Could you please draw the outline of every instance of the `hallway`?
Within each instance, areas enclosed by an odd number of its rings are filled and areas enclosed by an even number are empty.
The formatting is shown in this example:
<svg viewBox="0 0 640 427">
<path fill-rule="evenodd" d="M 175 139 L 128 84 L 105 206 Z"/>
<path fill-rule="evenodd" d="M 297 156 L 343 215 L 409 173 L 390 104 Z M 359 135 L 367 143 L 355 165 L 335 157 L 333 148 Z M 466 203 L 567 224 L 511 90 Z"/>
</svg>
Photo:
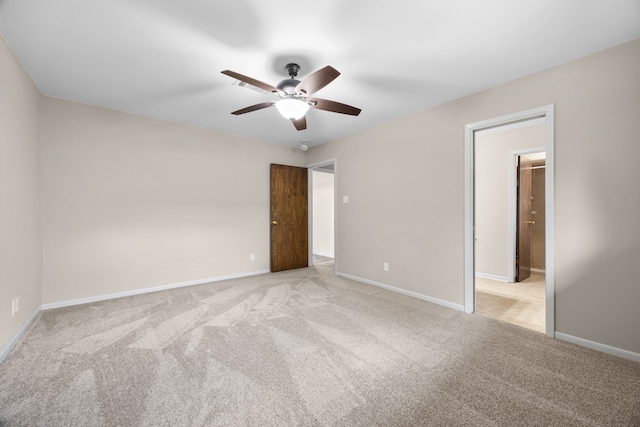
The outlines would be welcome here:
<svg viewBox="0 0 640 427">
<path fill-rule="evenodd" d="M 509 283 L 476 277 L 476 313 L 539 332 L 545 333 L 545 276 L 532 274 L 529 278 L 519 283 Z"/>
</svg>

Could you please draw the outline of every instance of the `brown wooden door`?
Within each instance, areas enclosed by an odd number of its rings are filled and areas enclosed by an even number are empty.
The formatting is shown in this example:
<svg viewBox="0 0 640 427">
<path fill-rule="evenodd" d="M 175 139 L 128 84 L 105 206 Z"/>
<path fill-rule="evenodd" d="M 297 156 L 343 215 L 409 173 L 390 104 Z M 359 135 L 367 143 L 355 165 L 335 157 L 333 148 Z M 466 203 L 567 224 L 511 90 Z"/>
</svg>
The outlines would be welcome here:
<svg viewBox="0 0 640 427">
<path fill-rule="evenodd" d="M 518 228 L 516 238 L 516 282 L 522 281 L 530 276 L 531 262 L 532 226 L 533 222 L 531 218 L 532 200 L 532 164 L 531 160 L 518 156 L 518 166 L 517 170 L 518 188 L 517 196 L 518 210 Z"/>
<path fill-rule="evenodd" d="M 271 271 L 273 272 L 308 267 L 308 181 L 306 168 L 290 166 L 271 164 Z"/>
</svg>

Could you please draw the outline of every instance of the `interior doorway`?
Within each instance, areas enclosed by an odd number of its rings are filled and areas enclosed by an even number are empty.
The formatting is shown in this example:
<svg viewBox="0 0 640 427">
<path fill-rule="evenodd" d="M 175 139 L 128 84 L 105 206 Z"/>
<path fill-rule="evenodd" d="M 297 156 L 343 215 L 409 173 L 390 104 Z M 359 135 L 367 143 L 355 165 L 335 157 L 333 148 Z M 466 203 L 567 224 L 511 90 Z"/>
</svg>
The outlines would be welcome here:
<svg viewBox="0 0 640 427">
<path fill-rule="evenodd" d="M 504 175 L 501 183 L 480 188 L 481 181 L 486 179 L 485 173 L 492 170 L 495 166 L 488 166 L 482 161 L 483 151 L 478 149 L 477 139 L 484 134 L 501 132 L 500 127 L 513 128 L 522 127 L 528 120 L 542 124 L 542 147 L 511 147 L 501 158 L 501 169 L 517 168 L 513 151 L 528 150 L 530 155 L 535 150 L 545 153 L 545 183 L 544 202 L 545 224 L 543 245 L 544 249 L 544 275 L 536 274 L 522 281 L 538 281 L 529 288 L 539 287 L 542 302 L 541 307 L 545 312 L 538 330 L 554 337 L 554 306 L 553 241 L 554 229 L 553 206 L 554 105 L 550 105 L 468 125 L 465 128 L 465 312 L 473 313 L 484 294 L 476 294 L 477 287 L 481 288 L 485 285 L 484 281 L 494 281 L 513 286 L 516 276 L 517 207 L 515 203 L 506 208 L 513 192 L 518 192 L 516 183 L 505 182 Z M 501 209 L 488 214 L 484 210 L 487 205 L 501 204 Z M 496 202 L 496 197 L 486 197 L 488 190 L 505 202 Z M 496 237 L 497 229 L 502 231 L 501 237 Z M 522 221 L 527 221 L 535 221 L 529 217 Z M 529 208 L 529 214 L 536 209 Z"/>
<path fill-rule="evenodd" d="M 337 163 L 335 159 L 325 161 L 308 165 L 309 173 L 309 257 L 311 265 L 333 263 L 334 274 L 337 270 L 336 241 L 337 234 L 336 229 L 336 193 Z"/>
<path fill-rule="evenodd" d="M 475 206 L 476 246 L 475 287 L 476 313 L 539 332 L 545 333 L 544 223 L 544 180 L 539 177 L 540 166 L 545 160 L 545 118 L 537 118 L 477 132 L 475 136 Z"/>
<path fill-rule="evenodd" d="M 515 243 L 511 245 L 512 249 L 512 257 L 515 261 L 514 282 L 521 282 L 533 275 L 545 275 L 545 254 L 546 202 L 545 198 L 546 186 L 546 151 L 542 149 L 531 149 L 512 152 L 512 172 L 509 179 L 515 183 L 516 189 L 509 199 L 515 211 L 514 218 L 510 218 L 511 228 L 511 236 L 515 235 Z"/>
</svg>

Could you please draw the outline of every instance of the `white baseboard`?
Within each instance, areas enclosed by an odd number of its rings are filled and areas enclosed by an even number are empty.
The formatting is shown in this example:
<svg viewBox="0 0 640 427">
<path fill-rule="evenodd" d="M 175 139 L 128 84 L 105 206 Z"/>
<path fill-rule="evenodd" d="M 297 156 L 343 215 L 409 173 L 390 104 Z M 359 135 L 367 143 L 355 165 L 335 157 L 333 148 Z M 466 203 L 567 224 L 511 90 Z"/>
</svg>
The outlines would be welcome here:
<svg viewBox="0 0 640 427">
<path fill-rule="evenodd" d="M 505 282 L 509 282 L 508 278 L 504 276 L 500 276 L 476 272 L 475 275 L 476 277 L 488 279 L 498 281 Z"/>
<path fill-rule="evenodd" d="M 532 268 L 530 270 L 532 274 L 541 275 L 546 275 L 546 270 L 542 269 Z"/>
<path fill-rule="evenodd" d="M 558 332 L 554 333 L 555 338 L 585 347 L 600 351 L 634 361 L 640 361 L 640 354 L 610 346 L 600 343 Z M 460 311 L 464 311 L 464 306 L 424 295 L 385 284 L 343 273 L 337 272 L 336 275 L 345 278 L 382 288 L 395 292 L 410 296 L 440 305 Z"/>
<path fill-rule="evenodd" d="M 228 275 L 171 284 L 155 287 L 102 295 L 97 296 L 57 302 L 45 304 L 42 305 L 42 309 L 46 310 L 77 305 L 112 299 L 136 295 L 172 289 L 215 282 L 232 279 L 253 276 L 267 273 L 271 270 L 261 270 L 251 272 Z"/>
<path fill-rule="evenodd" d="M 40 307 L 23 325 L 19 330 L 5 345 L 0 348 L 0 363 L 8 356 L 11 351 L 20 340 L 38 316 L 41 312 Z"/>
<path fill-rule="evenodd" d="M 640 354 L 599 343 L 581 338 L 558 332 L 555 332 L 555 338 L 575 344 L 610 354 L 635 361 L 640 361 Z"/>
<path fill-rule="evenodd" d="M 460 311 L 464 311 L 464 306 L 424 295 L 411 291 L 381 283 L 343 273 L 337 272 L 336 275 L 345 278 L 382 288 L 398 293 L 413 297 L 433 303 L 450 308 Z"/>
</svg>

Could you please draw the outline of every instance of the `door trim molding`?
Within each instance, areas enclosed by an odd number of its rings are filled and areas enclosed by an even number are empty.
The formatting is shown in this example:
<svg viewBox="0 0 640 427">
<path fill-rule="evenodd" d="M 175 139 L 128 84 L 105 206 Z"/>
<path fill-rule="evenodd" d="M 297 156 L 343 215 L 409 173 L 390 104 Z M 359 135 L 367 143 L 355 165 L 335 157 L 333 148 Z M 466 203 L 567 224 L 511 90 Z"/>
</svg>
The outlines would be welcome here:
<svg viewBox="0 0 640 427">
<path fill-rule="evenodd" d="M 474 212 L 474 132 L 481 130 L 530 119 L 544 117 L 545 121 L 546 179 L 545 218 L 546 222 L 545 247 L 546 280 L 545 291 L 545 327 L 546 335 L 555 337 L 555 256 L 554 252 L 555 220 L 554 214 L 555 174 L 554 124 L 555 108 L 554 103 L 522 111 L 465 125 L 464 133 L 464 281 L 464 307 L 466 313 L 473 313 L 475 309 L 475 250 L 474 239 L 475 235 Z"/>
<path fill-rule="evenodd" d="M 317 170 L 322 170 L 325 166 L 333 165 L 334 183 L 334 274 L 337 274 L 338 268 L 338 247 L 337 243 L 338 233 L 337 196 L 338 164 L 337 157 L 305 165 L 310 171 Z M 309 218 L 308 222 L 309 260 L 310 260 L 309 264 L 313 265 L 313 192 L 313 173 L 308 173 L 308 189 L 309 193 L 308 200 L 308 212 Z"/>
</svg>

